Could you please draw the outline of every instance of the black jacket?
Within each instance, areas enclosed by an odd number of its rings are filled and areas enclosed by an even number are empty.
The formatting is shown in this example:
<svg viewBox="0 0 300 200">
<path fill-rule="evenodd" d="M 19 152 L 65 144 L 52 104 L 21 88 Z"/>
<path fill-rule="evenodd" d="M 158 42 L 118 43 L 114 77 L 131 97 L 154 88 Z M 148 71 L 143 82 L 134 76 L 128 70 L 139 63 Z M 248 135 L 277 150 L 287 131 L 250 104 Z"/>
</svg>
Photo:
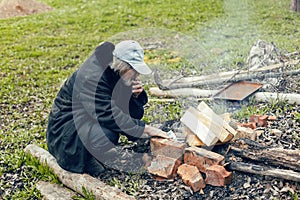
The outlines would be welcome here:
<svg viewBox="0 0 300 200">
<path fill-rule="evenodd" d="M 54 101 L 49 117 L 47 132 L 47 143 L 49 152 L 56 158 L 59 165 L 64 169 L 75 172 L 82 173 L 84 168 L 87 154 L 87 150 L 86 146 L 90 139 L 88 136 L 92 126 L 97 125 L 116 133 L 120 133 L 126 135 L 131 141 L 141 136 L 144 130 L 145 124 L 141 119 L 144 113 L 144 106 L 148 101 L 146 92 L 144 91 L 140 94 L 138 98 L 132 96 L 131 87 L 125 86 L 121 80 L 119 75 L 111 69 L 108 65 L 112 60 L 112 52 L 114 48 L 113 44 L 106 42 L 96 48 L 95 52 L 86 60 L 84 64 L 67 79 L 57 95 Z"/>
</svg>

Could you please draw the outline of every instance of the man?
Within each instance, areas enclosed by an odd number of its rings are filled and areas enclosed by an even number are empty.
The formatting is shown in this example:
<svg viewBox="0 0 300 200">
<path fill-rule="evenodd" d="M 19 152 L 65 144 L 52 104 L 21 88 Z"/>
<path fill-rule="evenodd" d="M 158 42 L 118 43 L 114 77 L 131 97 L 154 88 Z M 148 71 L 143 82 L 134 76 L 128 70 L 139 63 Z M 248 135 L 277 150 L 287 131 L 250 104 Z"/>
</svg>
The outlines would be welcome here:
<svg viewBox="0 0 300 200">
<path fill-rule="evenodd" d="M 148 101 L 147 96 L 138 77 L 141 74 L 146 75 L 151 73 L 150 68 L 144 63 L 144 53 L 142 48 L 137 41 L 130 40 L 119 42 L 115 47 L 112 43 L 106 42 L 97 47 L 94 53 L 84 62 L 82 66 L 69 77 L 61 88 L 54 101 L 49 117 L 47 132 L 47 143 L 49 152 L 55 157 L 59 165 L 63 168 L 70 171 L 80 173 L 88 173 L 92 175 L 98 175 L 105 170 L 104 166 L 100 164 L 115 155 L 114 147 L 118 144 L 119 134 L 123 134 L 133 141 L 145 135 L 151 136 L 168 137 L 165 132 L 151 126 L 147 125 L 141 120 L 144 113 L 144 106 Z"/>
</svg>

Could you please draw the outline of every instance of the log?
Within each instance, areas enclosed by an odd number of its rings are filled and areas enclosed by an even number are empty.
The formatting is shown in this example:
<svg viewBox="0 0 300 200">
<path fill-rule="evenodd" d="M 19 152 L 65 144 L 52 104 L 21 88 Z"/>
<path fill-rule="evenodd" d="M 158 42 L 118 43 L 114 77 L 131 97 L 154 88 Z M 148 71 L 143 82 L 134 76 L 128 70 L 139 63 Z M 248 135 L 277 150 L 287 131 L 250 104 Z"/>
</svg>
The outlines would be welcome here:
<svg viewBox="0 0 300 200">
<path fill-rule="evenodd" d="M 206 98 L 210 97 L 220 91 L 218 90 L 204 90 L 196 88 L 184 88 L 168 90 L 162 90 L 157 87 L 150 87 L 149 90 L 150 95 L 157 96 L 157 97 L 172 98 L 185 97 L 189 97 L 191 96 L 197 98 Z"/>
<path fill-rule="evenodd" d="M 151 87 L 149 90 L 150 95 L 161 97 L 175 98 L 182 97 L 192 97 L 190 96 L 197 98 L 208 98 L 212 99 L 213 95 L 220 91 L 218 90 L 204 90 L 196 88 L 184 88 L 168 90 L 160 90 L 159 88 L 155 87 Z M 271 103 L 275 101 L 287 101 L 287 103 L 300 105 L 300 94 L 294 93 L 279 93 L 261 92 L 257 92 L 253 94 L 254 98 L 259 102 L 271 102 Z"/>
<path fill-rule="evenodd" d="M 263 67 L 258 69 L 252 70 L 237 70 L 215 74 L 200 76 L 186 77 L 174 80 L 161 80 L 156 70 L 154 74 L 154 79 L 159 88 L 163 90 L 168 90 L 172 89 L 185 88 L 198 87 L 207 85 L 218 84 L 223 84 L 232 80 L 238 81 L 242 80 L 261 79 L 265 77 L 269 77 L 269 78 L 281 76 L 283 72 L 276 73 L 274 72 L 271 73 L 270 71 L 276 69 L 281 68 L 287 65 L 294 65 L 299 64 L 300 60 L 294 60 L 286 62 Z M 290 76 L 299 74 L 300 70 L 296 70 L 292 71 L 284 71 L 284 74 Z"/>
<path fill-rule="evenodd" d="M 284 168 L 288 168 L 296 171 L 300 171 L 300 150 L 291 150 L 279 148 L 264 146 L 261 145 L 254 141 L 247 139 L 241 139 L 235 143 L 230 146 L 230 151 L 236 156 L 237 156 L 249 159 L 255 162 L 259 162 L 266 163 L 276 166 L 279 166 Z"/>
<path fill-rule="evenodd" d="M 300 182 L 300 173 L 296 172 L 292 170 L 277 169 L 265 166 L 250 164 L 242 162 L 233 162 L 228 165 L 228 167 L 231 171 L 232 170 L 244 172 L 249 173 L 262 175 L 266 176 L 270 176 L 282 179 L 289 180 L 293 181 Z"/>
<path fill-rule="evenodd" d="M 77 193 L 65 187 L 60 186 L 60 185 L 42 181 L 40 181 L 36 184 L 36 188 L 40 191 L 43 196 L 43 200 L 70 200 L 74 199 L 73 197 L 77 196 Z"/>
<path fill-rule="evenodd" d="M 287 103 L 292 104 L 296 103 L 294 104 L 300 105 L 300 94 L 294 93 L 278 93 L 262 92 L 258 92 L 254 94 L 255 99 L 259 102 L 270 102 L 283 101 L 287 101 Z"/>
<path fill-rule="evenodd" d="M 56 160 L 49 152 L 44 149 L 33 144 L 29 144 L 31 145 L 26 146 L 25 151 L 27 153 L 38 159 L 41 163 L 46 164 L 49 168 L 53 170 L 54 174 L 56 174 L 61 182 L 66 186 L 84 196 L 85 194 L 84 189 L 89 192 L 92 192 L 96 199 L 105 199 L 109 200 L 113 199 L 130 200 L 136 199 L 135 198 L 124 193 L 120 190 L 114 187 L 109 186 L 104 183 L 98 179 L 91 176 L 87 174 L 72 173 L 63 169 L 57 164 Z"/>
</svg>

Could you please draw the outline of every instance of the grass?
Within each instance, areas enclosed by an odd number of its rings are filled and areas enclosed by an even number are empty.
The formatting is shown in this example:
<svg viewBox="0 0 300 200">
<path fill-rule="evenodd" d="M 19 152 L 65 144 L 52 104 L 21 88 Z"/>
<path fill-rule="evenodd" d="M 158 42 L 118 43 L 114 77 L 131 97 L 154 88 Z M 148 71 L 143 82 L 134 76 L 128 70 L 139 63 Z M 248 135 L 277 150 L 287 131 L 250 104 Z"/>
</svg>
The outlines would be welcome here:
<svg viewBox="0 0 300 200">
<path fill-rule="evenodd" d="M 159 48 L 155 50 L 146 50 L 146 55 L 150 66 L 180 74 L 182 72 L 190 74 L 208 73 L 230 68 L 236 68 L 238 63 L 244 63 L 251 46 L 256 40 L 261 39 L 274 43 L 281 49 L 291 52 L 299 50 L 300 34 L 298 26 L 300 22 L 300 15 L 289 11 L 289 1 L 283 0 L 262 1 L 258 0 L 209 0 L 205 1 L 189 0 L 170 1 L 156 0 L 111 1 L 105 0 L 101 1 L 73 0 L 66 1 L 54 0 L 40 0 L 55 9 L 53 11 L 41 14 L 0 20 L 0 32 L 1 36 L 0 45 L 0 148 L 0 174 L 3 178 L 7 174 L 22 169 L 21 177 L 17 179 L 22 183 L 19 190 L 13 190 L 8 198 L 15 199 L 40 199 L 40 195 L 35 188 L 35 182 L 40 179 L 56 180 L 50 172 L 36 173 L 41 170 L 38 163 L 33 163 L 24 155 L 23 150 L 28 143 L 36 143 L 45 148 L 45 134 L 48 114 L 53 100 L 63 80 L 75 70 L 89 55 L 99 43 L 106 40 L 117 41 L 124 39 L 137 39 L 143 44 L 149 42 L 166 44 L 166 48 Z M 172 111 L 168 118 L 178 117 L 182 111 L 178 106 L 170 105 L 167 109 Z M 11 184 L 1 179 L 1 190 L 11 190 Z M 156 119 L 151 112 L 147 112 L 145 118 L 148 123 Z M 148 107 L 155 110 L 155 102 Z"/>
</svg>

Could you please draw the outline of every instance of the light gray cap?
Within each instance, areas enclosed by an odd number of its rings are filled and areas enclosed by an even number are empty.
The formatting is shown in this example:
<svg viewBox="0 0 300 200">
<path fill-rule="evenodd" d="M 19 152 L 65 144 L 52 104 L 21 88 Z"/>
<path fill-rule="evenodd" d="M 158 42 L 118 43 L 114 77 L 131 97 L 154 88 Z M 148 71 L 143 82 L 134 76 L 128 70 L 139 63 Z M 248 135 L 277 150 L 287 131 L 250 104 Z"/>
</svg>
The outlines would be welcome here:
<svg viewBox="0 0 300 200">
<path fill-rule="evenodd" d="M 127 63 L 140 74 L 147 75 L 151 73 L 152 71 L 144 61 L 144 52 L 142 48 L 139 43 L 133 40 L 126 40 L 116 44 L 115 48 L 113 52 L 113 55 L 119 59 Z"/>
</svg>

